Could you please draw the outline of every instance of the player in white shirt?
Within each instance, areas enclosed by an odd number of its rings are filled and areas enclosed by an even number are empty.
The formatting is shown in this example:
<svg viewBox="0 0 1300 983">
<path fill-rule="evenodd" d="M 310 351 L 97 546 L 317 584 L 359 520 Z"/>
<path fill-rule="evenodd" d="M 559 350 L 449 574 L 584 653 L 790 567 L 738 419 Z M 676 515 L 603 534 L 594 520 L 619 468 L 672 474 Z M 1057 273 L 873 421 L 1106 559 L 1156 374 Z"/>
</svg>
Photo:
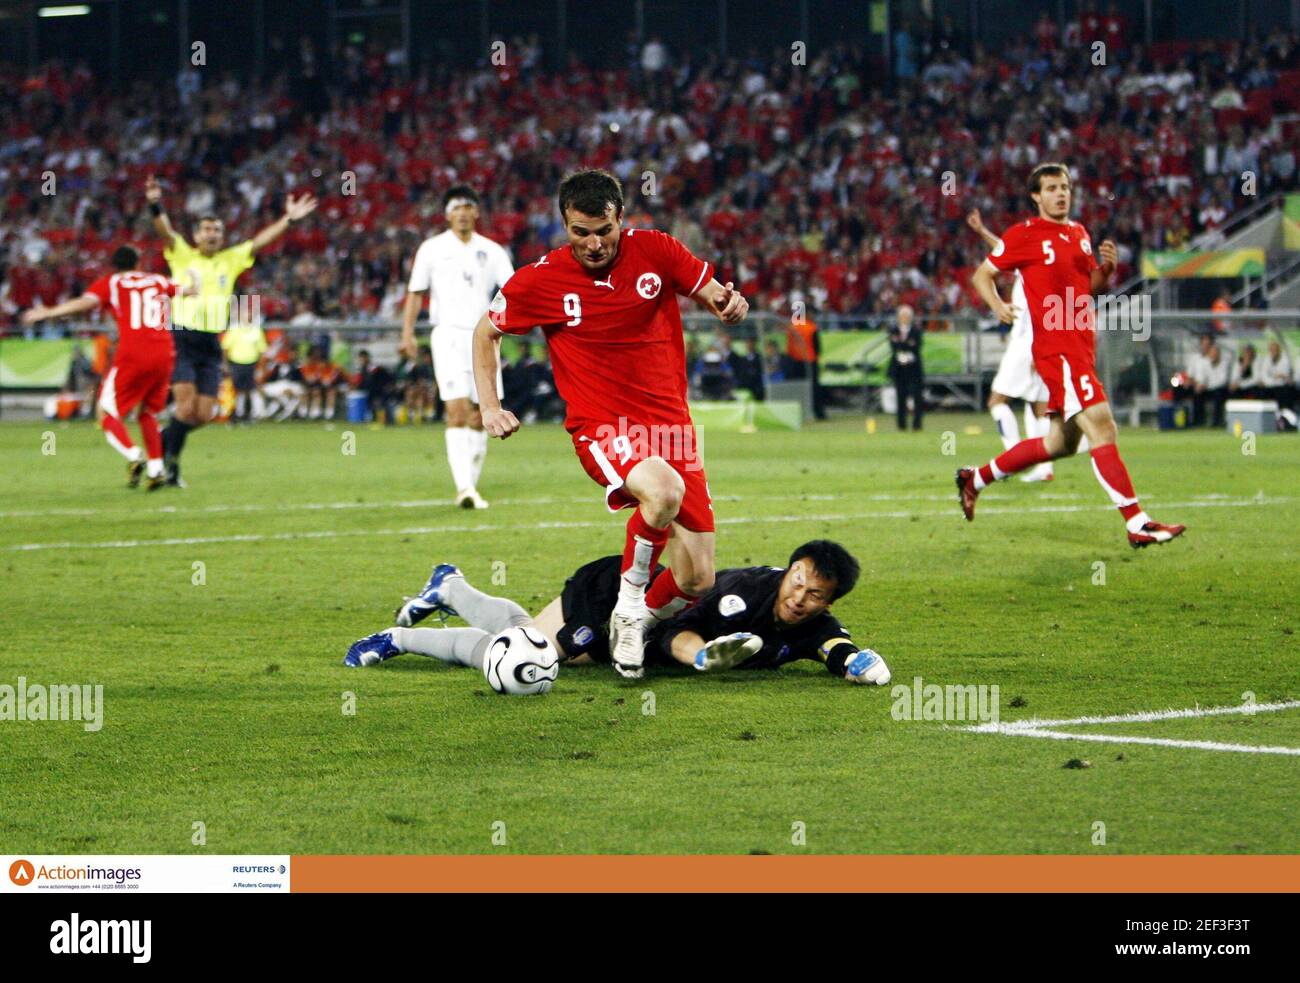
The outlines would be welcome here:
<svg viewBox="0 0 1300 983">
<path fill-rule="evenodd" d="M 446 408 L 446 444 L 448 461 L 456 491 L 455 502 L 459 507 L 480 509 L 488 507 L 476 489 L 488 443 L 478 408 L 479 399 L 473 375 L 472 342 L 475 327 L 486 311 L 492 297 L 514 272 L 510 256 L 502 246 L 474 231 L 479 215 L 478 194 L 467 185 L 454 185 L 444 195 L 444 209 L 449 229 L 425 240 L 419 248 L 412 264 L 403 317 L 402 352 L 414 360 L 419 353 L 413 330 L 427 294 L 435 379 Z"/>
<path fill-rule="evenodd" d="M 1017 272 L 1010 303 L 1019 312 L 1008 334 L 1008 344 L 990 388 L 988 407 L 1005 449 L 1009 450 L 1021 440 L 1015 415 L 1010 405 L 1011 400 L 1018 399 L 1024 402 L 1023 413 L 1027 438 L 1046 437 L 1050 426 L 1046 411 L 1048 391 L 1036 370 L 1032 353 L 1032 326 L 1022 280 Z M 999 239 L 982 222 L 977 208 L 968 214 L 967 223 L 992 250 L 998 247 Z M 1053 464 L 1049 461 L 1039 465 L 1022 477 L 1022 481 L 1045 481 L 1054 479 Z"/>
</svg>

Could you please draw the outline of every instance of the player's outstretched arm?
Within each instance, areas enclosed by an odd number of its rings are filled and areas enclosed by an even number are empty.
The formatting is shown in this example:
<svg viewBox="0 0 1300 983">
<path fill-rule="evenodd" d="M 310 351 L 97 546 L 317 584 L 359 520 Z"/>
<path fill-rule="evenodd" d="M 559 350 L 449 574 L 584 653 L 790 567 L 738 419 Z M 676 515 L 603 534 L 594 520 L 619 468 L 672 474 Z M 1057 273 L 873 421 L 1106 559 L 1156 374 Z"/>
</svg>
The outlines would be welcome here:
<svg viewBox="0 0 1300 983">
<path fill-rule="evenodd" d="M 966 216 L 966 223 L 972 230 L 976 232 L 989 248 L 991 250 L 997 247 L 999 240 L 997 236 L 983 224 L 980 209 L 974 209 Z"/>
<path fill-rule="evenodd" d="M 720 284 L 713 278 L 693 296 L 703 307 L 726 324 L 736 324 L 745 319 L 749 309 L 748 303 L 730 281 L 724 286 Z"/>
<path fill-rule="evenodd" d="M 890 682 L 891 673 L 883 657 L 870 648 L 860 648 L 847 636 L 832 637 L 819 647 L 814 657 L 825 665 L 829 673 L 853 683 L 868 685 L 885 685 Z"/>
<path fill-rule="evenodd" d="M 489 435 L 505 439 L 520 428 L 520 423 L 513 413 L 503 408 L 500 403 L 500 395 L 497 390 L 497 378 L 500 368 L 500 345 L 501 333 L 492 323 L 488 315 L 484 314 L 475 329 L 472 344 L 473 371 L 479 398 L 479 407 L 484 428 Z"/>
<path fill-rule="evenodd" d="M 271 244 L 283 234 L 293 222 L 301 220 L 313 212 L 318 206 L 317 198 L 307 193 L 299 197 L 288 195 L 286 199 L 285 211 L 281 218 L 258 232 L 250 242 L 252 251 L 256 252 Z"/>
<path fill-rule="evenodd" d="M 672 637 L 671 654 L 678 663 L 690 666 L 700 671 L 713 672 L 731 669 L 756 653 L 762 648 L 763 642 L 759 636 L 746 632 L 732 633 L 707 642 L 696 631 L 682 630 Z"/>
<path fill-rule="evenodd" d="M 972 284 L 981 298 L 985 301 L 1002 324 L 1013 324 L 1019 312 L 1019 309 L 1003 301 L 996 288 L 995 278 L 999 271 L 986 259 L 980 265 L 972 276 Z"/>
<path fill-rule="evenodd" d="M 154 175 L 149 175 L 146 180 L 145 192 L 155 231 L 159 236 L 170 242 L 179 238 L 179 234 L 175 231 L 161 203 L 162 189 Z"/>
<path fill-rule="evenodd" d="M 79 297 L 48 308 L 39 305 L 22 313 L 21 318 L 23 324 L 30 325 L 44 320 L 91 312 L 99 306 L 99 298 L 91 294 L 85 294 Z"/>
<path fill-rule="evenodd" d="M 1108 286 L 1117 266 L 1118 256 L 1117 247 L 1114 240 L 1103 240 L 1099 248 L 1099 254 L 1101 261 L 1099 268 L 1091 272 L 1091 292 L 1095 294 L 1103 290 Z"/>
</svg>

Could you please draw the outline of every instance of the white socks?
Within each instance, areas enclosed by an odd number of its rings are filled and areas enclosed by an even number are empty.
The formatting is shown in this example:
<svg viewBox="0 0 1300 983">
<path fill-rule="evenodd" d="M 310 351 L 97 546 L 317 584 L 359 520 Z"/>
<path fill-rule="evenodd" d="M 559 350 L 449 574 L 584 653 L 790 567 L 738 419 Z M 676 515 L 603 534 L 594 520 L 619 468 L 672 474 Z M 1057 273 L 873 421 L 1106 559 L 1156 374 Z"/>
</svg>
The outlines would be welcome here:
<svg viewBox="0 0 1300 983">
<path fill-rule="evenodd" d="M 388 630 L 395 645 L 404 653 L 419 654 L 456 665 L 482 669 L 483 656 L 493 635 L 479 628 L 413 628 L 407 629 L 395 627 Z"/>
<path fill-rule="evenodd" d="M 469 427 L 470 443 L 472 451 L 471 462 L 472 486 L 476 488 L 480 477 L 488 447 L 488 436 L 485 430 L 475 430 Z"/>
<path fill-rule="evenodd" d="M 1046 424 L 1048 419 L 1044 416 L 1041 420 L 1034 413 L 1033 404 L 1027 401 L 1022 404 L 1022 414 L 1026 438 L 1045 436 L 1045 430 L 1040 430 L 1040 424 Z"/>
<path fill-rule="evenodd" d="M 530 624 L 533 619 L 522 607 L 512 600 L 485 594 L 466 582 L 464 576 L 446 578 L 440 590 L 442 598 L 466 621 L 472 626 L 495 634 L 508 628 Z"/>
<path fill-rule="evenodd" d="M 654 545 L 640 536 L 634 536 L 633 563 L 621 575 L 616 610 L 623 613 L 644 608 L 646 591 L 650 576 L 650 568 Z"/>
<path fill-rule="evenodd" d="M 151 458 L 147 460 L 146 469 L 147 477 L 154 478 L 162 476 L 164 472 L 163 461 L 159 458 Z"/>
<path fill-rule="evenodd" d="M 994 420 L 1005 450 L 1009 450 L 1021 440 L 1014 412 L 1008 404 L 1001 403 L 993 406 L 989 411 Z M 1027 409 L 1027 413 L 1033 412 Z M 1034 431 L 1028 431 L 1032 435 Z"/>
<path fill-rule="evenodd" d="M 448 462 L 457 493 L 476 489 L 486 455 L 488 443 L 488 436 L 485 430 L 475 430 L 469 427 L 447 427 L 445 433 Z"/>
<path fill-rule="evenodd" d="M 447 456 L 455 489 L 457 493 L 469 490 L 475 487 L 475 478 L 473 468 L 474 445 L 473 430 L 468 427 L 447 427 L 445 433 Z"/>
<path fill-rule="evenodd" d="M 1046 438 L 1050 431 L 1050 419 L 1046 414 L 1041 417 L 1035 417 L 1033 413 L 1033 407 L 1031 403 L 1025 403 L 1023 412 L 1025 419 L 1027 434 L 1038 437 Z M 1030 476 L 1033 477 L 1042 478 L 1053 475 L 1053 461 L 1047 461 L 1037 466 Z"/>
</svg>

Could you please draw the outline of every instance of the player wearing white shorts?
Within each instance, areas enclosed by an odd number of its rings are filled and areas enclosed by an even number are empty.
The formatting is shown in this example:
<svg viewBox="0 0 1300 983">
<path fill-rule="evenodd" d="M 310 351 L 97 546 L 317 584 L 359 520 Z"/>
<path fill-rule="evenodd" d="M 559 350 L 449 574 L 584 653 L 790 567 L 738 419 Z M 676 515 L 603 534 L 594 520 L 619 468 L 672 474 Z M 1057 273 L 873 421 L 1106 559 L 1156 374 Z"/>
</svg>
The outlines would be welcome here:
<svg viewBox="0 0 1300 983">
<path fill-rule="evenodd" d="M 1023 400 L 1023 413 L 1027 438 L 1046 437 L 1050 426 L 1046 411 L 1048 392 L 1035 367 L 1032 352 L 1032 326 L 1022 281 L 1017 273 L 1012 292 L 1011 304 L 1019 312 L 1008 334 L 1008 344 L 992 383 L 987 406 L 1006 450 L 1014 446 L 1021 440 L 1015 415 L 1010 405 L 1011 400 Z M 967 215 L 967 224 L 992 248 L 996 248 L 998 239 L 982 222 L 977 208 Z M 1045 462 L 1023 476 L 1022 481 L 1039 481 L 1052 480 L 1054 475 L 1051 462 Z"/>
<path fill-rule="evenodd" d="M 467 185 L 455 185 L 444 195 L 444 209 L 449 229 L 422 242 L 413 260 L 404 310 L 401 351 L 413 360 L 419 355 L 414 328 L 427 293 L 434 371 L 439 395 L 446 407 L 446 449 L 458 507 L 486 509 L 487 505 L 476 489 L 488 443 L 478 409 L 479 398 L 473 375 L 472 342 L 475 326 L 485 313 L 492 297 L 514 272 L 510 256 L 501 245 L 475 232 L 479 213 L 477 193 Z"/>
</svg>

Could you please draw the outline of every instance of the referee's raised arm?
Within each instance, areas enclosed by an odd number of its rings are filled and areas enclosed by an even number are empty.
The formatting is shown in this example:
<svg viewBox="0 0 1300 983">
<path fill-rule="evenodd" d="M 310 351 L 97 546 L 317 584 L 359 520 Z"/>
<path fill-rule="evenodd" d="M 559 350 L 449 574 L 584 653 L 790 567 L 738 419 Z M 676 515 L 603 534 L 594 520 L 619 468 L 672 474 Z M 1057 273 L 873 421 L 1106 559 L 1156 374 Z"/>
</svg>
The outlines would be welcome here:
<svg viewBox="0 0 1300 983">
<path fill-rule="evenodd" d="M 149 175 L 146 180 L 146 187 L 145 192 L 154 228 L 157 234 L 170 242 L 180 237 L 175 230 L 161 204 L 162 189 L 154 175 Z"/>
<path fill-rule="evenodd" d="M 277 220 L 259 231 L 250 241 L 251 250 L 255 253 L 269 245 L 284 233 L 293 222 L 304 218 L 316 209 L 318 202 L 310 193 L 306 193 L 297 199 L 291 194 L 286 197 L 284 214 Z"/>
</svg>

